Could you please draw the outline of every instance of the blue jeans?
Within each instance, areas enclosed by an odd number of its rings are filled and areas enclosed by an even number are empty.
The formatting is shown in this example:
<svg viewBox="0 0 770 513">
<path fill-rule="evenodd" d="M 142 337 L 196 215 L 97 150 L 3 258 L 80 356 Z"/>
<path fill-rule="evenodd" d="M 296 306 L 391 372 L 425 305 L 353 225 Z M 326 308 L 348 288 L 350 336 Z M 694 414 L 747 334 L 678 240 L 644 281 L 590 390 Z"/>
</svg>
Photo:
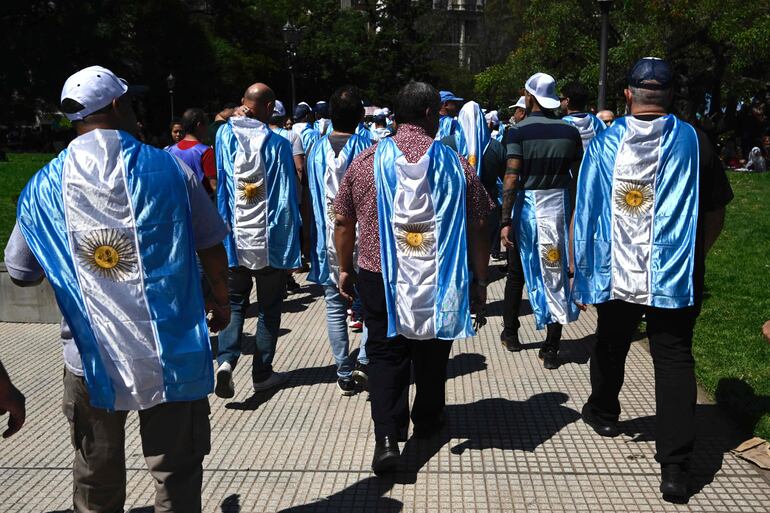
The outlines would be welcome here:
<svg viewBox="0 0 770 513">
<path fill-rule="evenodd" d="M 270 377 L 280 328 L 282 302 L 284 298 L 286 274 L 284 270 L 269 268 L 254 271 L 243 267 L 229 268 L 229 292 L 231 308 L 231 322 L 219 335 L 218 355 L 217 360 L 219 364 L 229 362 L 234 368 L 241 353 L 241 344 L 245 315 L 250 303 L 249 299 L 254 280 L 256 282 L 258 306 L 258 318 L 256 334 L 256 349 L 253 360 L 252 376 L 253 382 L 260 382 Z"/>
<path fill-rule="evenodd" d="M 333 285 L 324 285 L 325 305 L 326 303 L 328 336 L 333 356 L 337 366 L 337 374 L 339 378 L 347 378 L 351 377 L 354 364 L 349 355 L 349 341 L 347 321 L 347 302 L 340 294 L 337 287 Z M 362 335 L 358 358 L 360 364 L 368 364 L 365 351 L 366 331 Z"/>
</svg>

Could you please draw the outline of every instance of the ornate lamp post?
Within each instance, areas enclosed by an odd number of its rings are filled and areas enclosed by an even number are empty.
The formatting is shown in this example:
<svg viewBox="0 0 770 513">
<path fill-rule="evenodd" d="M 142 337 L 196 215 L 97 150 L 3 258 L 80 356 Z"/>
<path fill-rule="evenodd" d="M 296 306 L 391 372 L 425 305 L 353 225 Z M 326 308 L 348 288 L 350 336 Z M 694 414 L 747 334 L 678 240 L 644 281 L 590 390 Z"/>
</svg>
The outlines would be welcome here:
<svg viewBox="0 0 770 513">
<path fill-rule="evenodd" d="M 286 51 L 291 84 L 291 107 L 293 112 L 296 106 L 296 92 L 295 81 L 294 64 L 297 54 L 297 47 L 301 39 L 301 29 L 293 25 L 291 22 L 287 21 L 282 30 L 283 37 L 286 47 Z"/>
<path fill-rule="evenodd" d="M 601 12 L 601 28 L 600 51 L 600 70 L 598 94 L 598 110 L 602 110 L 606 108 L 606 87 L 607 75 L 608 43 L 609 15 L 613 0 L 598 0 L 599 5 Z"/>
<path fill-rule="evenodd" d="M 174 119 L 174 88 L 176 79 L 171 72 L 166 79 L 166 81 L 170 98 L 170 103 L 171 115 L 170 119 Z"/>
</svg>

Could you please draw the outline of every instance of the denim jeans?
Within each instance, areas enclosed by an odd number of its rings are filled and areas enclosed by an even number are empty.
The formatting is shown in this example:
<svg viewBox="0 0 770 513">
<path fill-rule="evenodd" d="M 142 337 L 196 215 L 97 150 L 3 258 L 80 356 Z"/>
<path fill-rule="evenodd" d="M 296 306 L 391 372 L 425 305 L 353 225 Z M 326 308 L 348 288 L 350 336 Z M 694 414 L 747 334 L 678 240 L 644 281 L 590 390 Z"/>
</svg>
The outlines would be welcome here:
<svg viewBox="0 0 770 513">
<path fill-rule="evenodd" d="M 334 359 L 337 366 L 337 374 L 339 378 L 347 378 L 351 377 L 354 365 L 349 353 L 349 341 L 347 321 L 347 302 L 340 294 L 337 287 L 333 285 L 324 285 L 325 305 L 326 303 L 328 337 Z M 359 350 L 358 361 L 363 364 L 368 364 L 365 351 L 366 331 L 361 336 L 361 345 Z"/>
<path fill-rule="evenodd" d="M 252 376 L 253 382 L 260 382 L 270 377 L 280 328 L 282 302 L 284 298 L 286 274 L 284 270 L 269 267 L 256 271 L 241 267 L 229 269 L 229 290 L 231 309 L 231 320 L 229 325 L 219 333 L 218 363 L 230 362 L 234 368 L 241 353 L 241 345 L 245 315 L 250 303 L 249 299 L 254 280 L 256 282 L 258 306 L 258 318 L 256 334 L 256 349 L 253 360 Z"/>
</svg>

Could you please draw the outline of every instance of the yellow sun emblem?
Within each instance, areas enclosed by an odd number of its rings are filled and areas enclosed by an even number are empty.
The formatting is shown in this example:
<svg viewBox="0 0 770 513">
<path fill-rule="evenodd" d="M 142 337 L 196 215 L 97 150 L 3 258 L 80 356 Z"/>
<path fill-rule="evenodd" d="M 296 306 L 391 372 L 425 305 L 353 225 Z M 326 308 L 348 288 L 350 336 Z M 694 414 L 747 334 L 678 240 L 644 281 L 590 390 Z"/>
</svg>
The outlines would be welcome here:
<svg viewBox="0 0 770 513">
<path fill-rule="evenodd" d="M 408 256 L 423 256 L 429 254 L 435 242 L 435 237 L 433 231 L 433 227 L 431 223 L 414 223 L 396 227 L 395 232 L 396 244 L 401 251 Z"/>
<path fill-rule="evenodd" d="M 552 244 L 547 244 L 542 248 L 541 254 L 543 261 L 546 267 L 553 268 L 559 268 L 561 265 L 561 254 L 560 249 L 556 246 Z"/>
<path fill-rule="evenodd" d="M 240 179 L 237 186 L 239 198 L 249 205 L 252 205 L 263 199 L 265 195 L 264 179 Z"/>
<path fill-rule="evenodd" d="M 615 195 L 615 204 L 620 211 L 627 215 L 637 216 L 648 212 L 652 206 L 653 202 L 653 191 L 651 185 L 637 182 L 621 182 L 616 186 Z"/>
<path fill-rule="evenodd" d="M 477 156 L 475 155 L 471 155 L 468 157 L 468 161 L 471 166 L 475 167 L 477 162 Z"/>
<path fill-rule="evenodd" d="M 104 278 L 114 281 L 125 281 L 136 269 L 138 260 L 131 240 L 127 234 L 115 229 L 105 229 L 85 235 L 78 243 L 78 254 L 88 270 Z"/>
<path fill-rule="evenodd" d="M 327 198 L 327 206 L 326 210 L 327 216 L 329 220 L 331 223 L 335 223 L 336 219 L 336 213 L 334 207 L 334 199 L 332 198 Z"/>
</svg>

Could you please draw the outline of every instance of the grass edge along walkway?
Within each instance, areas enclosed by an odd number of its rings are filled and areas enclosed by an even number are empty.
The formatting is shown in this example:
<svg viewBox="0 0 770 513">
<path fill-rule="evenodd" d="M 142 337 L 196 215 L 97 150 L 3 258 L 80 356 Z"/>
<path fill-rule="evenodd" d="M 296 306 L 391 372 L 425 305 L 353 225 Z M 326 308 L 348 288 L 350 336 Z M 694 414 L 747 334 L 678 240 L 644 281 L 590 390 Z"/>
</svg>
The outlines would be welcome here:
<svg viewBox="0 0 770 513">
<path fill-rule="evenodd" d="M 736 199 L 728 206 L 725 229 L 709 255 L 707 262 L 706 285 L 707 294 L 702 313 L 696 324 L 693 349 L 696 360 L 696 374 L 701 385 L 745 427 L 764 439 L 770 439 L 770 347 L 761 336 L 761 326 L 770 316 L 770 173 L 760 174 L 729 173 Z M 15 199 L 31 176 L 54 156 L 50 154 L 19 154 L 9 153 L 9 162 L 0 162 L 0 245 L 4 248 L 15 219 Z"/>
</svg>

